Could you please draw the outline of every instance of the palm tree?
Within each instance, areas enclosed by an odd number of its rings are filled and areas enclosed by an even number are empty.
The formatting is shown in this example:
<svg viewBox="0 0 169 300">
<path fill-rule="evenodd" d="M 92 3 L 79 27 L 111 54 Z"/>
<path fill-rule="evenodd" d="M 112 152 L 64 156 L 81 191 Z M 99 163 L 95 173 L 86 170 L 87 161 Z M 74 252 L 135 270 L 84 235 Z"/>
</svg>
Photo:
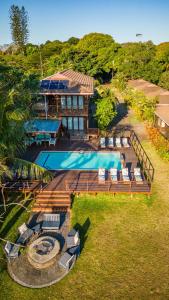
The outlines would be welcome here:
<svg viewBox="0 0 169 300">
<path fill-rule="evenodd" d="M 24 135 L 23 127 L 23 123 L 28 119 L 31 114 L 30 108 L 32 103 L 32 93 L 37 90 L 38 82 L 36 78 L 32 75 L 25 75 L 21 72 L 14 68 L 3 66 L 0 63 L 0 134 L 1 138 L 0 143 L 0 185 L 4 206 L 4 210 L 6 210 L 4 191 L 4 178 L 10 178 L 13 176 L 11 166 L 16 169 L 25 173 L 25 177 L 29 173 L 30 177 L 36 174 L 37 178 L 45 179 L 46 182 L 52 177 L 51 173 L 45 169 L 36 165 L 36 164 L 20 159 L 21 155 L 25 149 L 23 141 Z"/>
<path fill-rule="evenodd" d="M 4 176 L 5 175 L 9 177 L 11 177 L 11 173 L 6 163 L 6 158 L 0 158 L 0 186 L 2 198 L 3 199 L 4 211 L 6 211 L 6 202 L 5 198 L 4 191 L 5 186 L 3 182 Z"/>
</svg>

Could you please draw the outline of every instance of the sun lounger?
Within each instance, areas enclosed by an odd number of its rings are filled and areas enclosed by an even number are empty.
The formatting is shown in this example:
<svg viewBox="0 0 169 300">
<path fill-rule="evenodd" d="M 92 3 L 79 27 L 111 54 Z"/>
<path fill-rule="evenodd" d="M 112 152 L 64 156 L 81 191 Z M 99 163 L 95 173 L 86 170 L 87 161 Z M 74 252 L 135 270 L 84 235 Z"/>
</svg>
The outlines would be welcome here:
<svg viewBox="0 0 169 300">
<path fill-rule="evenodd" d="M 123 168 L 122 171 L 122 177 L 124 182 L 129 182 L 130 181 L 128 168 Z"/>
<path fill-rule="evenodd" d="M 105 183 L 105 169 L 103 168 L 99 168 L 98 173 L 98 179 L 99 183 Z"/>
<path fill-rule="evenodd" d="M 122 138 L 122 143 L 125 148 L 131 147 L 130 146 L 128 142 L 128 138 L 124 138 L 126 137 Z"/>
<path fill-rule="evenodd" d="M 100 146 L 101 148 L 105 148 L 106 146 L 105 141 L 105 137 L 101 137 L 100 140 Z"/>
<path fill-rule="evenodd" d="M 111 168 L 110 170 L 110 174 L 111 180 L 113 183 L 117 183 L 118 182 L 117 175 L 117 169 L 115 168 Z"/>
<path fill-rule="evenodd" d="M 60 226 L 60 214 L 43 214 L 42 230 L 58 230 Z"/>
<path fill-rule="evenodd" d="M 111 138 L 108 138 L 108 146 L 109 148 L 113 148 L 114 146 L 114 144 L 113 137 L 109 137 Z"/>
<path fill-rule="evenodd" d="M 136 183 L 141 184 L 143 183 L 143 178 L 142 177 L 140 168 L 134 168 L 134 175 Z"/>
<path fill-rule="evenodd" d="M 122 146 L 120 137 L 116 137 L 118 138 L 115 138 L 115 143 L 117 148 L 121 148 Z"/>
</svg>

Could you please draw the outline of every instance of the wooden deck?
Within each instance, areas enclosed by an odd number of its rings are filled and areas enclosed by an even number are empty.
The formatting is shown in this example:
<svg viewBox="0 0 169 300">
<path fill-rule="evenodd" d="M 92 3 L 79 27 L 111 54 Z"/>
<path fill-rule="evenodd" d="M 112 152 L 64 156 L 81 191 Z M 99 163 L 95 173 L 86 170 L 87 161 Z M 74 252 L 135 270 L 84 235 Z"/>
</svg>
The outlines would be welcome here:
<svg viewBox="0 0 169 300">
<path fill-rule="evenodd" d="M 98 179 L 98 173 L 95 171 L 76 171 L 72 170 L 68 171 L 56 171 L 54 179 L 45 187 L 45 191 L 64 191 L 72 193 L 88 192 L 95 193 L 99 192 L 120 193 L 139 193 L 150 194 L 151 190 L 151 185 L 143 174 L 143 183 L 141 184 L 136 183 L 134 179 L 133 172 L 135 167 L 139 166 L 139 162 L 133 147 L 127 148 L 99 149 L 99 140 L 85 141 L 75 141 L 73 142 L 68 139 L 63 139 L 59 140 L 56 146 L 50 146 L 45 145 L 39 146 L 31 146 L 26 153 L 25 157 L 30 159 L 35 160 L 40 151 L 44 150 L 49 151 L 71 151 L 75 150 L 94 151 L 117 151 L 125 155 L 125 167 L 129 168 L 130 178 L 130 182 L 127 183 L 122 180 L 121 172 L 119 172 L 118 177 L 118 183 L 112 183 L 108 171 L 107 172 L 106 177 L 105 184 L 99 184 Z"/>
<path fill-rule="evenodd" d="M 106 172 L 106 179 L 104 184 L 100 184 L 98 180 L 98 171 L 79 171 L 73 170 L 67 171 L 63 170 L 54 172 L 54 178 L 48 185 L 42 186 L 42 183 L 37 184 L 37 182 L 32 185 L 27 186 L 27 184 L 22 182 L 20 186 L 17 182 L 13 185 L 12 190 L 17 190 L 18 185 L 18 190 L 22 190 L 25 192 L 30 192 L 37 189 L 37 193 L 43 190 L 44 191 L 52 192 L 53 191 L 71 193 L 89 192 L 92 193 L 104 192 L 115 193 L 138 193 L 151 194 L 151 181 L 147 175 L 145 170 L 150 170 L 149 167 L 146 169 L 146 164 L 138 159 L 139 156 L 137 152 L 141 153 L 144 149 L 143 150 L 138 147 L 137 141 L 134 142 L 133 147 L 131 139 L 131 147 L 127 148 L 99 149 L 99 141 L 96 139 L 91 141 L 73 141 L 73 142 L 65 138 L 61 138 L 55 146 L 42 145 L 40 146 L 32 146 L 28 148 L 23 158 L 29 160 L 34 161 L 41 150 L 42 151 L 75 151 L 81 150 L 88 151 L 117 151 L 124 154 L 125 158 L 125 165 L 129 170 L 130 177 L 130 181 L 126 183 L 122 180 L 121 171 L 119 171 L 118 176 L 118 183 L 112 183 L 108 170 Z M 143 180 L 143 184 L 136 183 L 133 174 L 134 168 L 140 166 L 140 165 L 144 167 L 142 171 Z M 151 164 L 147 157 L 145 151 L 142 156 L 146 158 L 145 161 Z"/>
</svg>

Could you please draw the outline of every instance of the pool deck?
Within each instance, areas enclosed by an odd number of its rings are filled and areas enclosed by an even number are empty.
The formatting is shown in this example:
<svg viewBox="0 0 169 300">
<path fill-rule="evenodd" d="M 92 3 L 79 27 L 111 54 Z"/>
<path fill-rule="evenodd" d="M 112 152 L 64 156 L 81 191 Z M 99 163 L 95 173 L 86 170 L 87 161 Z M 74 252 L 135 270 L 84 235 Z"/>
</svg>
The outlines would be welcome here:
<svg viewBox="0 0 169 300">
<path fill-rule="evenodd" d="M 126 148 L 100 149 L 98 140 L 92 140 L 92 142 L 86 141 L 71 141 L 68 139 L 62 139 L 57 142 L 56 146 L 40 145 L 42 146 L 32 146 L 28 148 L 25 154 L 24 158 L 34 161 L 41 150 L 42 151 L 78 151 L 82 150 L 87 151 L 102 151 L 106 152 L 115 151 L 125 154 L 125 167 L 128 167 L 130 175 L 130 182 L 124 182 L 121 176 L 121 172 L 119 172 L 118 177 L 118 183 L 112 183 L 107 170 L 106 175 L 106 179 L 104 184 L 100 184 L 98 181 L 98 172 L 94 171 L 79 171 L 74 170 L 64 171 L 66 170 L 59 171 L 55 171 L 55 176 L 53 180 L 46 186 L 45 191 L 66 191 L 71 193 L 88 192 L 95 193 L 99 192 L 120 193 L 136 193 L 151 194 L 151 187 L 144 177 L 142 178 L 144 179 L 142 184 L 137 184 L 134 180 L 133 174 L 134 168 L 138 166 L 138 160 L 134 150 L 131 145 L 131 148 Z"/>
</svg>

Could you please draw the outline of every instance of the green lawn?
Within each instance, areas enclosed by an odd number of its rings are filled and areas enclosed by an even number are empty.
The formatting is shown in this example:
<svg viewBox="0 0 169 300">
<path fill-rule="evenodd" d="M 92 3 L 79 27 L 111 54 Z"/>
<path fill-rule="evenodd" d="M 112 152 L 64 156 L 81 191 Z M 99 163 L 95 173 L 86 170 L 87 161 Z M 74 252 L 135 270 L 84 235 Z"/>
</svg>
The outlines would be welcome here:
<svg viewBox="0 0 169 300">
<path fill-rule="evenodd" d="M 9 277 L 2 260 L 0 274 L 0 299 L 27 300 L 33 299 L 40 300 L 49 300 L 69 299 L 73 300 L 86 299 L 169 299 L 169 185 L 168 181 L 169 175 L 169 164 L 161 160 L 149 142 L 144 142 L 144 146 L 150 157 L 155 167 L 156 171 L 155 180 L 153 188 L 153 196 L 149 199 L 144 196 L 134 196 L 132 197 L 123 195 L 114 197 L 103 195 L 94 196 L 88 195 L 82 195 L 74 199 L 72 211 L 72 224 L 81 229 L 83 249 L 80 257 L 71 273 L 60 282 L 48 288 L 37 290 L 33 290 L 21 287 L 12 281 Z M 5 232 L 6 225 L 8 229 L 6 234 L 12 238 L 15 237 L 14 233 L 17 227 L 24 219 L 28 218 L 28 214 L 24 212 L 15 220 L 16 212 L 16 208 L 13 208 L 7 218 L 2 230 Z M 9 225 L 11 218 L 15 225 L 9 229 Z"/>
</svg>

